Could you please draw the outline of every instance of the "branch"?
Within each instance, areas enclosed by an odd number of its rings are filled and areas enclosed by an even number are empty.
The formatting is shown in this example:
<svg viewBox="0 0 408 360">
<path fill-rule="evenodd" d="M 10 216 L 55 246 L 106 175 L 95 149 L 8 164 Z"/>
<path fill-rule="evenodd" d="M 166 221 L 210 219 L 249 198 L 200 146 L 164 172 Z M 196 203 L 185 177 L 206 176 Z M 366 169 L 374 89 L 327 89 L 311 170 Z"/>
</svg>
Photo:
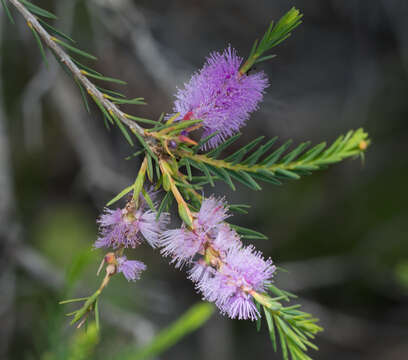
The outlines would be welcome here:
<svg viewBox="0 0 408 360">
<path fill-rule="evenodd" d="M 111 101 L 84 75 L 86 72 L 78 67 L 67 53 L 62 48 L 57 42 L 58 40 L 47 32 L 34 15 L 21 3 L 17 0 L 9 0 L 18 11 L 20 12 L 27 22 L 29 27 L 33 29 L 53 52 L 62 64 L 66 66 L 66 67 L 77 81 L 82 84 L 88 93 L 96 102 L 101 104 L 108 113 L 116 117 L 130 128 L 132 132 L 140 136 L 144 137 L 144 129 L 140 126 L 127 118 L 125 113 L 123 112 Z"/>
<path fill-rule="evenodd" d="M 64 275 L 56 268 L 44 257 L 39 253 L 30 247 L 20 245 L 15 247 L 11 255 L 20 267 L 27 271 L 27 273 L 37 279 L 43 284 L 50 287 L 55 290 L 61 290 L 64 286 Z M 137 314 L 128 312 L 104 301 L 101 303 L 105 310 L 100 314 L 110 324 L 122 330 L 132 334 L 139 343 L 147 343 L 154 337 L 155 329 L 151 322 Z"/>
<path fill-rule="evenodd" d="M 331 164 L 339 162 L 346 158 L 358 156 L 363 156 L 370 142 L 367 135 L 362 128 L 341 136 L 330 146 L 326 148 L 326 143 L 321 143 L 306 151 L 310 144 L 309 142 L 302 143 L 290 151 L 286 153 L 291 143 L 291 139 L 265 157 L 264 156 L 277 139 L 276 137 L 256 148 L 264 137 L 259 137 L 224 159 L 217 159 L 219 154 L 239 138 L 240 134 L 235 135 L 215 149 L 205 154 L 200 154 L 182 150 L 178 151 L 177 155 L 187 160 L 193 166 L 202 171 L 205 176 L 194 178 L 201 181 L 200 185 L 219 179 L 223 180 L 235 190 L 231 177 L 255 190 L 262 189 L 253 178 L 275 184 L 280 184 L 282 179 L 299 179 L 301 175 L 306 175 L 313 171 L 321 169 Z M 257 149 L 250 153 L 255 148 Z"/>
</svg>

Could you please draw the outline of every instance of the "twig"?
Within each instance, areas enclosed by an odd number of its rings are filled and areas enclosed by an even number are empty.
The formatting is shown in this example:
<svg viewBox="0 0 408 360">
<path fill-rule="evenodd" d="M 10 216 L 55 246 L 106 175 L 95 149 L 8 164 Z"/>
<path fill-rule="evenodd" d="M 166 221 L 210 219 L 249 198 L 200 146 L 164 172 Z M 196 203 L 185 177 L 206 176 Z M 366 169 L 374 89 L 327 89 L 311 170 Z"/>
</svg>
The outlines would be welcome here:
<svg viewBox="0 0 408 360">
<path fill-rule="evenodd" d="M 105 97 L 101 91 L 84 75 L 78 67 L 58 44 L 55 42 L 53 37 L 41 26 L 36 17 L 29 12 L 18 0 L 9 0 L 13 5 L 22 15 L 30 26 L 35 30 L 45 43 L 54 53 L 58 58 L 67 68 L 72 74 L 74 78 L 82 84 L 89 94 L 98 100 L 110 114 L 112 113 L 131 129 L 134 132 L 144 137 L 144 131 L 142 127 L 127 118 L 123 112 L 113 103 Z"/>
<path fill-rule="evenodd" d="M 64 277 L 60 270 L 54 267 L 48 260 L 35 250 L 27 246 L 19 245 L 14 248 L 12 255 L 18 265 L 43 284 L 48 286 L 55 290 L 59 290 L 63 288 L 64 284 Z M 133 335 L 135 339 L 140 344 L 149 342 L 154 337 L 155 331 L 153 324 L 149 321 L 139 315 L 125 311 L 103 300 L 102 303 L 104 310 L 101 315 L 107 323 Z"/>
<path fill-rule="evenodd" d="M 24 126 L 24 138 L 26 146 L 30 151 L 42 146 L 42 121 L 42 110 L 43 106 L 41 100 L 48 92 L 54 84 L 56 78 L 58 73 L 58 64 L 55 62 L 49 62 L 47 67 L 44 62 L 41 62 L 39 68 L 25 87 L 22 97 L 23 122 Z M 65 2 L 57 2 L 56 7 L 56 13 L 65 15 L 61 19 L 66 25 L 64 28 L 68 34 L 72 32 L 73 19 L 74 15 L 75 1 L 67 1 Z"/>
</svg>

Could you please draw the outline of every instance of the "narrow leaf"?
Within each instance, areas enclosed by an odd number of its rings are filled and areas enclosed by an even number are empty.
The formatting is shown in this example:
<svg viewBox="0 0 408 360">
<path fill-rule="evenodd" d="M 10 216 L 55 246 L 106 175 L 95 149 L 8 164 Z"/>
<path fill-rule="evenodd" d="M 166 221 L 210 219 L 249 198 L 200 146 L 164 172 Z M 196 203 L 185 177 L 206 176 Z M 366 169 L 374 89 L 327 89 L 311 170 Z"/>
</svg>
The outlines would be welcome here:
<svg viewBox="0 0 408 360">
<path fill-rule="evenodd" d="M 94 56 L 90 54 L 75 47 L 70 45 L 63 41 L 57 38 L 53 37 L 52 36 L 52 40 L 56 41 L 55 42 L 71 51 L 80 55 L 84 57 L 88 58 L 92 60 L 96 60 L 98 59 Z"/>
<path fill-rule="evenodd" d="M 123 85 L 124 85 L 128 84 L 124 81 L 119 79 L 98 75 L 93 72 L 82 71 L 82 72 L 85 76 L 94 78 L 100 80 L 115 83 Z"/>
<path fill-rule="evenodd" d="M 275 143 L 278 138 L 279 137 L 275 137 L 271 139 L 268 142 L 261 146 L 242 163 L 242 164 L 249 165 L 254 165 L 265 152 L 268 151 L 271 146 Z"/>
<path fill-rule="evenodd" d="M 126 195 L 131 191 L 132 191 L 134 187 L 134 183 L 123 190 L 106 204 L 106 206 L 109 206 L 116 202 Z"/>
<path fill-rule="evenodd" d="M 40 52 L 45 64 L 47 67 L 49 66 L 48 61 L 46 57 L 45 51 L 40 38 L 38 34 L 34 28 L 32 26 L 30 22 L 28 25 L 32 32 L 34 37 L 35 37 L 37 44 L 40 50 Z"/>
<path fill-rule="evenodd" d="M 275 327 L 272 316 L 270 313 L 270 311 L 267 307 L 263 306 L 264 311 L 269 331 L 269 333 L 272 344 L 275 353 L 277 350 Z"/>
<path fill-rule="evenodd" d="M 37 15 L 52 19 L 57 19 L 57 17 L 55 15 L 48 11 L 37 6 L 26 0 L 19 0 L 21 3 L 25 5 L 28 10 L 33 13 Z"/>
<path fill-rule="evenodd" d="M 243 237 L 247 237 L 246 238 L 250 237 L 254 239 L 260 239 L 265 240 L 269 238 L 267 237 L 263 234 L 254 230 L 239 226 L 234 224 L 231 224 L 229 225 Z"/>
<path fill-rule="evenodd" d="M 241 135 L 241 133 L 239 133 L 231 137 L 224 142 L 216 148 L 206 153 L 206 156 L 216 158 L 222 151 L 228 147 L 238 139 Z"/>
<path fill-rule="evenodd" d="M 246 154 L 256 146 L 257 146 L 260 141 L 264 138 L 264 136 L 260 136 L 252 141 L 248 144 L 231 155 L 226 158 L 225 161 L 227 161 L 231 162 L 235 164 L 239 163 Z"/>
<path fill-rule="evenodd" d="M 73 43 L 75 43 L 75 41 L 70 37 L 52 26 L 47 23 L 47 22 L 40 18 L 37 19 L 46 30 L 50 33 L 61 37 Z"/>
<path fill-rule="evenodd" d="M 6 1 L 7 0 L 1 0 L 3 7 L 9 19 L 12 24 L 15 24 L 15 22 L 11 14 L 7 4 Z"/>
</svg>

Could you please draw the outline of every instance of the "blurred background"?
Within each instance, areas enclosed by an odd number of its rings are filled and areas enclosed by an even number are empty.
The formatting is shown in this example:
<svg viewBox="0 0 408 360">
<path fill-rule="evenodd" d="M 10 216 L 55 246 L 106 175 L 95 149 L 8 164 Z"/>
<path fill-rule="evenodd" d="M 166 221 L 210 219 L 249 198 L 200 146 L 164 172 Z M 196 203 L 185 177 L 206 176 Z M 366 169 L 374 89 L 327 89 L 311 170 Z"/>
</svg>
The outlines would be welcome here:
<svg viewBox="0 0 408 360">
<path fill-rule="evenodd" d="M 262 134 L 268 138 L 279 135 L 281 143 L 292 137 L 295 144 L 305 140 L 330 141 L 350 129 L 365 128 L 372 140 L 365 162 L 350 160 L 281 187 L 265 184 L 262 192 L 254 192 L 242 186 L 234 192 L 222 184 L 206 191 L 226 196 L 230 203 L 247 203 L 253 206 L 248 215 L 234 217 L 235 223 L 264 232 L 270 240 L 256 240 L 255 245 L 289 273 L 280 272 L 275 284 L 299 295 L 305 310 L 319 317 L 326 331 L 316 339 L 321 351 L 309 354 L 316 359 L 376 359 L 387 360 L 408 358 L 408 196 L 407 119 L 408 113 L 408 2 L 403 0 L 345 1 L 336 0 L 188 1 L 75 0 L 67 1 L 35 0 L 36 4 L 53 11 L 60 17 L 56 26 L 77 40 L 77 46 L 98 55 L 99 60 L 93 67 L 104 74 L 126 80 L 129 86 L 116 88 L 132 97 L 144 96 L 149 106 L 133 108 L 133 114 L 153 118 L 171 109 L 175 91 L 201 66 L 209 52 L 223 49 L 230 43 L 243 56 L 247 55 L 255 38 L 261 36 L 270 20 L 277 19 L 293 6 L 304 12 L 304 22 L 289 39 L 275 49 L 276 58 L 259 66 L 269 75 L 270 83 L 264 103 L 248 124 L 240 145 Z M 66 346 L 80 340 L 64 314 L 72 308 L 58 304 L 59 300 L 72 296 L 85 296 L 97 287 L 100 280 L 94 276 L 103 253 L 91 250 L 97 231 L 95 220 L 107 201 L 131 182 L 138 168 L 138 159 L 124 160 L 132 151 L 117 128 L 107 132 L 96 108 L 87 114 L 75 84 L 49 55 L 49 68 L 45 67 L 33 37 L 20 15 L 15 12 L 16 25 L 11 25 L 1 9 L 0 95 L 0 359 L 66 359 Z M 91 358 L 104 359 L 113 357 L 123 348 L 143 346 L 200 299 L 184 272 L 177 270 L 150 248 L 142 245 L 135 253 L 135 257 L 146 262 L 148 269 L 136 284 L 129 284 L 121 278 L 114 279 L 104 293 L 101 305 L 102 327 L 100 342 Z M 159 356 L 163 359 L 237 359 L 256 358 L 281 359 L 281 354 L 274 354 L 265 327 L 257 334 L 254 323 L 229 320 L 215 313 L 203 327 Z"/>
</svg>

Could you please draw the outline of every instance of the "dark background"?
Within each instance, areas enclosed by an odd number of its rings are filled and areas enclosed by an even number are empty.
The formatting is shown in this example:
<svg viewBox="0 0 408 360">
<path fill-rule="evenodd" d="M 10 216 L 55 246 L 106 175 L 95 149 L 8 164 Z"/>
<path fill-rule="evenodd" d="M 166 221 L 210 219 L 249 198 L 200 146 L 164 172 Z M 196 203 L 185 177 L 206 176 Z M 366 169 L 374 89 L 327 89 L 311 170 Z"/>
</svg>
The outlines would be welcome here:
<svg viewBox="0 0 408 360">
<path fill-rule="evenodd" d="M 276 285 L 298 293 L 305 310 L 317 314 L 326 330 L 316 339 L 321 351 L 310 354 L 317 359 L 408 359 L 408 280 L 407 203 L 408 163 L 407 159 L 408 27 L 408 2 L 403 0 L 345 1 L 336 0 L 308 1 L 184 1 L 72 0 L 68 1 L 34 1 L 39 5 L 55 12 L 60 18 L 56 25 L 75 38 L 79 47 L 97 55 L 96 70 L 129 82 L 123 91 L 130 96 L 144 96 L 149 106 L 133 108 L 133 113 L 152 118 L 170 110 L 176 87 L 183 85 L 211 51 L 221 50 L 231 43 L 243 57 L 248 53 L 255 38 L 261 36 L 270 20 L 277 19 L 294 5 L 304 13 L 304 22 L 287 41 L 274 50 L 276 58 L 259 66 L 269 75 L 270 83 L 264 103 L 245 128 L 241 145 L 259 135 L 279 136 L 282 142 L 290 138 L 296 143 L 306 140 L 315 142 L 330 141 L 349 130 L 364 127 L 372 139 L 364 164 L 359 160 L 350 160 L 281 187 L 264 184 L 262 192 L 253 192 L 241 186 L 234 193 L 222 184 L 206 191 L 226 196 L 230 203 L 247 203 L 253 205 L 248 216 L 235 216 L 236 223 L 264 232 L 270 240 L 255 240 L 255 245 L 290 273 L 278 273 Z M 0 359 L 56 359 L 74 332 L 57 301 L 76 293 L 86 295 L 98 285 L 95 275 L 102 253 L 90 250 L 97 234 L 95 220 L 106 202 L 133 180 L 138 167 L 138 160 L 123 160 L 132 151 L 116 128 L 107 133 L 97 109 L 87 115 L 73 82 L 50 57 L 46 69 L 32 35 L 20 15 L 13 11 L 18 24 L 11 26 L 1 9 L 0 134 Z M 156 252 L 143 245 L 135 255 L 147 264 L 148 270 L 135 285 L 118 278 L 110 284 L 103 296 L 101 341 L 94 358 L 103 359 L 129 344 L 143 344 L 200 299 L 183 272 L 176 270 Z M 162 355 L 162 359 L 281 359 L 281 354 L 274 354 L 265 328 L 258 334 L 253 323 L 227 320 L 217 314 L 199 330 Z"/>
</svg>

